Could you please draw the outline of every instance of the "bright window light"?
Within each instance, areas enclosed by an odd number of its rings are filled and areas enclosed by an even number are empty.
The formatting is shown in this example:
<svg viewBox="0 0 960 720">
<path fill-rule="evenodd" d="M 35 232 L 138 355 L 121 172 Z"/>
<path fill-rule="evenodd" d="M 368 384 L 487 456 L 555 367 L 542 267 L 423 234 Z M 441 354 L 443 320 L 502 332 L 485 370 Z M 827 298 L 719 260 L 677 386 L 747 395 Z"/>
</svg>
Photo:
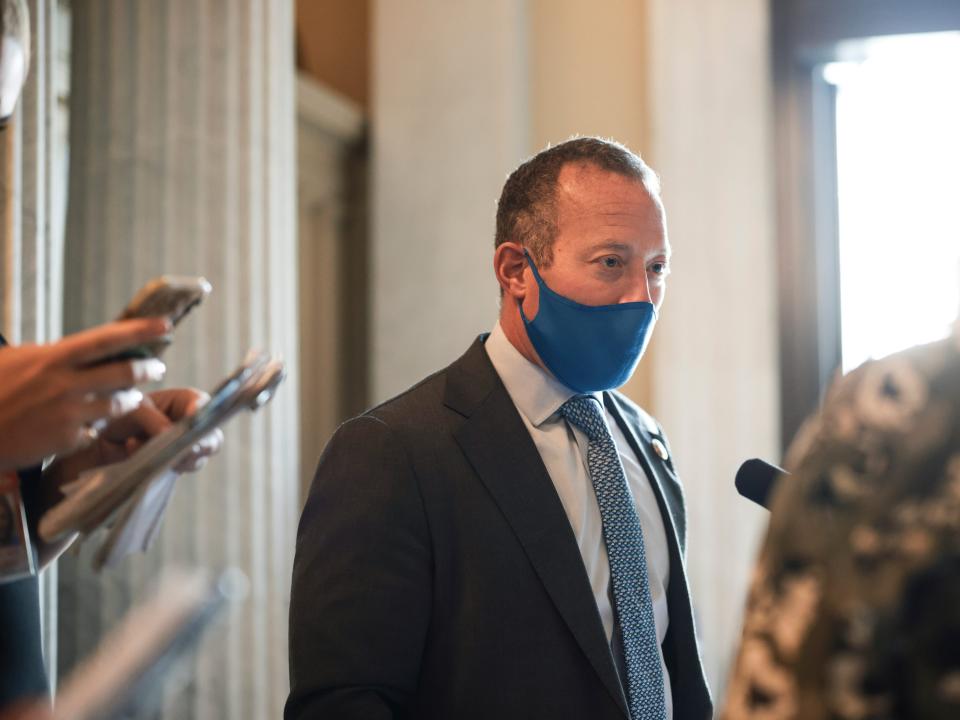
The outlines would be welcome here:
<svg viewBox="0 0 960 720">
<path fill-rule="evenodd" d="M 841 298 L 842 365 L 845 373 L 869 358 L 881 357 L 905 348 L 946 337 L 960 310 L 960 59 L 960 33 L 938 33 L 871 40 L 859 61 L 830 63 L 823 67 L 823 79 L 836 86 L 836 115 Z"/>
</svg>

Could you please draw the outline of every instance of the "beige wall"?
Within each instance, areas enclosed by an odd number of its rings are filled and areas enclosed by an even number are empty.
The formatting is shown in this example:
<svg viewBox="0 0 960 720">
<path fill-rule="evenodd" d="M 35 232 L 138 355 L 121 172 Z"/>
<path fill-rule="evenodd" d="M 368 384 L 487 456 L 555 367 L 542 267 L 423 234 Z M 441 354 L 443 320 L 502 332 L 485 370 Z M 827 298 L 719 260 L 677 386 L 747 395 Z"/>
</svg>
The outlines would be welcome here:
<svg viewBox="0 0 960 720">
<path fill-rule="evenodd" d="M 561 141 L 573 134 L 594 134 L 613 137 L 639 151 L 647 144 L 649 109 L 645 99 L 648 91 L 646 31 L 647 22 L 645 4 L 634 0 L 597 0 L 587 3 L 577 0 L 530 0 L 530 85 L 532 150 Z"/>
<path fill-rule="evenodd" d="M 383 400 L 457 358 L 480 332 L 489 331 L 497 318 L 498 290 L 491 270 L 495 201 L 507 173 L 529 149 L 526 58 L 526 10 L 517 0 L 471 0 L 453 3 L 442 0 L 379 1 L 374 5 L 374 55 L 372 137 L 373 225 L 371 237 L 372 335 L 372 402 Z"/>
<path fill-rule="evenodd" d="M 653 404 L 670 437 L 687 494 L 690 533 L 688 562 L 708 670 L 717 695 L 721 694 L 732 645 L 737 639 L 746 586 L 760 532 L 765 527 L 766 514 L 735 494 L 732 480 L 741 461 L 753 456 L 777 459 L 779 427 L 771 121 L 768 69 L 767 3 L 763 0 L 649 0 L 650 158 L 661 176 L 674 252 L 674 269 L 652 352 Z"/>
</svg>

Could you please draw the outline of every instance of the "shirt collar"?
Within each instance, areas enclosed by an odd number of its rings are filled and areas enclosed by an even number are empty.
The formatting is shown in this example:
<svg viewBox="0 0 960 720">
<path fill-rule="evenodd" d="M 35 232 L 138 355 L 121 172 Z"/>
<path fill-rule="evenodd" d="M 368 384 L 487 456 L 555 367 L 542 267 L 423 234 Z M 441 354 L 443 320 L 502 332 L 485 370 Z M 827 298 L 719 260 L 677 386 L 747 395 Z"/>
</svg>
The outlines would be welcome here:
<svg viewBox="0 0 960 720">
<path fill-rule="evenodd" d="M 552 417 L 563 404 L 577 393 L 568 388 L 547 371 L 524 357 L 508 339 L 498 320 L 485 344 L 485 348 L 491 361 L 519 412 L 533 425 L 537 427 Z M 603 404 L 599 393 L 594 393 L 595 397 Z"/>
</svg>

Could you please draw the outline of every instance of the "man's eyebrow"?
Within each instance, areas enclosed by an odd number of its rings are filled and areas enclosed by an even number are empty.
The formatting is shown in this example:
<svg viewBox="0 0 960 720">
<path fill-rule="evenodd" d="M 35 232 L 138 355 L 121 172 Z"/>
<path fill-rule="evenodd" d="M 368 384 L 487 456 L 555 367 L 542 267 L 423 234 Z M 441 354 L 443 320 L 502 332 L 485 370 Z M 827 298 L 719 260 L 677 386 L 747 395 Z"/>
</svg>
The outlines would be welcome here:
<svg viewBox="0 0 960 720">
<path fill-rule="evenodd" d="M 633 253 L 633 247 L 628 243 L 612 240 L 606 240 L 589 246 L 587 252 L 592 253 L 601 250 L 629 253 Z M 668 245 L 656 251 L 658 255 L 663 255 L 669 260 L 672 256 L 672 250 Z"/>
<path fill-rule="evenodd" d="M 605 250 L 610 250 L 623 252 L 627 252 L 631 250 L 631 248 L 629 244 L 617 241 L 610 240 L 606 241 L 602 241 L 590 246 L 590 251 Z"/>
</svg>

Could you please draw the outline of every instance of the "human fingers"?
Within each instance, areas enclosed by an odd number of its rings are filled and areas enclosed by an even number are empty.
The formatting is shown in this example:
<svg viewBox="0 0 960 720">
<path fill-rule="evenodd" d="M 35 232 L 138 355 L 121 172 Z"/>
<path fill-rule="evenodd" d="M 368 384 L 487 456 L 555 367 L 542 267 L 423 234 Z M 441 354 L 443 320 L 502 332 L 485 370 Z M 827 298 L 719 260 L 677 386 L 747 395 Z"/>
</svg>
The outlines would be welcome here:
<svg viewBox="0 0 960 720">
<path fill-rule="evenodd" d="M 92 396 L 61 405 L 59 409 L 58 418 L 52 425 L 56 428 L 54 440 L 58 445 L 55 449 L 56 453 L 73 452 L 85 448 L 100 438 L 101 431 L 111 419 L 123 416 L 134 411 L 144 400 L 143 394 L 138 390 L 128 390 L 115 393 L 108 396 Z"/>
<path fill-rule="evenodd" d="M 200 455 L 207 457 L 215 455 L 221 451 L 224 441 L 224 436 L 221 428 L 216 428 L 203 437 L 197 444 Z"/>
<path fill-rule="evenodd" d="M 129 446 L 131 440 L 143 440 L 151 438 L 168 428 L 172 424 L 165 414 L 155 407 L 147 396 L 137 409 L 111 422 L 102 432 L 102 436 L 110 442 Z"/>
<path fill-rule="evenodd" d="M 175 467 L 175 471 L 180 474 L 193 473 L 198 471 L 204 467 L 208 462 L 208 458 L 204 456 L 199 456 L 192 453 L 183 458 Z"/>
<path fill-rule="evenodd" d="M 209 394 L 192 388 L 177 388 L 158 391 L 150 394 L 151 401 L 173 421 L 193 415 L 209 401 Z M 193 445 L 191 452 L 182 459 L 175 468 L 179 473 L 196 472 L 206 464 L 207 458 L 219 452 L 223 443 L 223 433 L 219 428 L 215 428 Z"/>
<path fill-rule="evenodd" d="M 223 433 L 218 427 L 194 444 L 189 454 L 183 458 L 176 468 L 177 471 L 182 473 L 195 472 L 205 466 L 209 457 L 219 452 L 222 447 L 223 441 Z"/>
<path fill-rule="evenodd" d="M 149 396 L 152 402 L 170 419 L 176 421 L 193 415 L 201 407 L 209 401 L 209 394 L 193 388 L 174 388 L 152 392 Z"/>
<path fill-rule="evenodd" d="M 144 402 L 144 396 L 139 390 L 131 389 L 112 393 L 108 396 L 93 396 L 82 401 L 77 417 L 82 423 L 97 425 L 102 421 L 121 417 L 136 410 Z"/>
<path fill-rule="evenodd" d="M 165 363 L 156 358 L 117 361 L 78 370 L 76 376 L 76 390 L 81 393 L 102 393 L 125 389 L 143 383 L 160 381 L 164 376 L 166 369 Z"/>
<path fill-rule="evenodd" d="M 71 335 L 54 344 L 58 348 L 60 360 L 72 365 L 87 365 L 106 358 L 137 345 L 153 340 L 157 340 L 170 332 L 172 327 L 169 318 L 140 318 L 113 322 Z"/>
</svg>

